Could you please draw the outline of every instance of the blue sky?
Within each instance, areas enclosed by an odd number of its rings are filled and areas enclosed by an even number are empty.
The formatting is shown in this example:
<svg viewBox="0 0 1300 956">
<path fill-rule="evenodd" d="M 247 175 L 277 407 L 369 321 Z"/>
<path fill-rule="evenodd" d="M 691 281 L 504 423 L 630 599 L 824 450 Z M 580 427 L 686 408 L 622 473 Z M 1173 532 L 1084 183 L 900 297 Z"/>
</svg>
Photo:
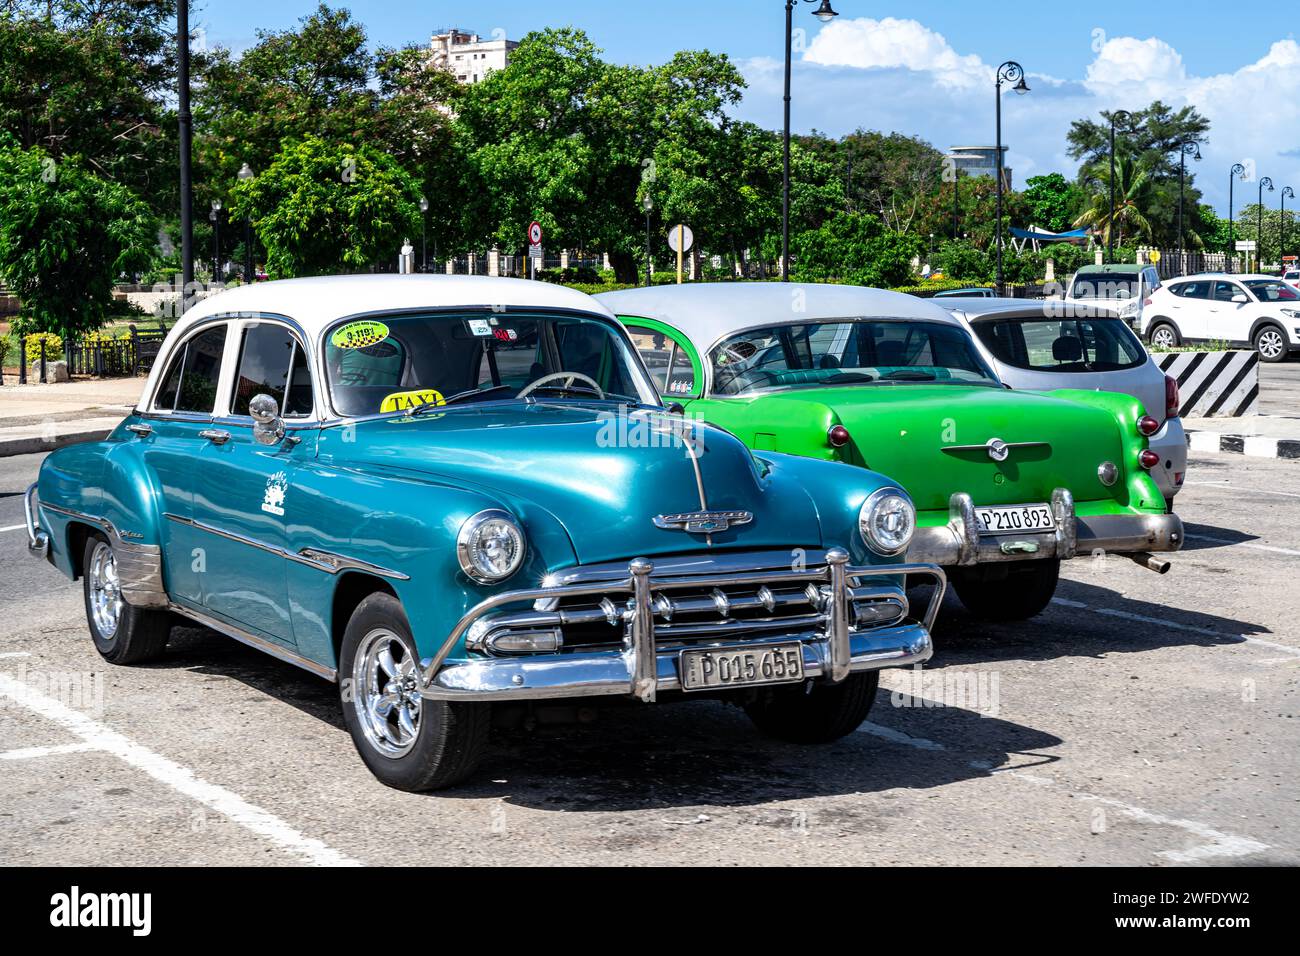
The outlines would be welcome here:
<svg viewBox="0 0 1300 956">
<path fill-rule="evenodd" d="M 800 3 L 795 23 L 806 30 L 804 49 L 795 55 L 794 127 L 842 134 L 860 126 L 919 135 L 940 147 L 993 141 L 992 70 L 1008 57 L 1019 60 L 1029 72 L 1033 93 L 1004 103 L 1004 135 L 1018 184 L 1028 175 L 1075 169 L 1063 150 L 1069 120 L 1107 108 L 1141 108 L 1158 96 L 1174 106 L 1193 104 L 1212 120 L 1211 140 L 1196 168 L 1198 184 L 1221 212 L 1226 211 L 1228 167 L 1239 160 L 1279 185 L 1300 185 L 1300 143 L 1292 132 L 1300 126 L 1300 49 L 1283 17 L 1199 0 L 1174 4 L 1113 2 L 994 5 L 967 2 L 832 0 L 841 17 L 825 29 L 810 15 L 811 5 Z M 572 24 L 586 30 L 612 61 L 635 63 L 663 62 L 679 48 L 705 48 L 731 55 L 751 84 L 739 115 L 774 128 L 779 125 L 783 11 L 782 0 L 657 0 L 653 2 L 481 0 L 475 3 L 395 4 L 357 1 L 348 5 L 376 45 L 424 42 L 435 28 L 453 25 L 487 34 L 499 28 L 514 39 L 535 28 Z M 241 49 L 255 42 L 256 29 L 287 29 L 316 7 L 306 0 L 211 0 L 192 15 L 207 43 Z M 1237 183 L 1237 204 L 1256 195 L 1256 184 Z"/>
</svg>

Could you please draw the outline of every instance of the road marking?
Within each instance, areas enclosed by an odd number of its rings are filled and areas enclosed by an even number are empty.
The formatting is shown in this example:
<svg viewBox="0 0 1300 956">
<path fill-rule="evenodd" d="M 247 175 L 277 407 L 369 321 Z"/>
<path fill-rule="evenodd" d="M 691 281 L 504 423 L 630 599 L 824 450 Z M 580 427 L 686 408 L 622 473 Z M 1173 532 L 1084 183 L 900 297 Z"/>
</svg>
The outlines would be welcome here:
<svg viewBox="0 0 1300 956">
<path fill-rule="evenodd" d="M 5 652 L 0 654 L 0 659 L 13 658 L 27 657 L 31 656 L 29 652 Z"/>
<path fill-rule="evenodd" d="M 0 752 L 0 760 L 11 760 L 32 759 L 55 755 L 90 751 L 98 749 L 93 744 L 86 742 L 40 747 L 32 747 Z"/>
<path fill-rule="evenodd" d="M 1235 492 L 1248 492 L 1256 494 L 1280 496 L 1292 498 L 1300 498 L 1300 494 L 1252 488 L 1248 486 L 1239 486 L 1231 485 L 1229 481 L 1225 480 L 1220 482 L 1197 481 L 1184 483 L 1184 487 L 1190 485 L 1195 487 L 1210 488 L 1221 490 L 1231 490 Z"/>
<path fill-rule="evenodd" d="M 984 761 L 971 761 L 968 765 L 973 769 L 1002 777 L 1010 777 L 1044 788 L 1064 791 L 1072 798 L 1099 803 L 1143 823 L 1181 829 L 1207 842 L 1186 849 L 1158 851 L 1154 854 L 1177 863 L 1194 863 L 1213 858 L 1245 856 L 1270 850 L 1270 845 L 1247 838 L 1223 832 L 1197 821 L 1175 818 L 1152 812 L 1140 807 L 1086 792 L 1074 790 L 1050 778 L 1010 768 L 997 768 Z M 888 727 L 868 722 L 860 726 L 858 731 L 924 751 L 943 751 L 948 748 L 936 741 L 912 736 Z"/>
<path fill-rule="evenodd" d="M 320 841 L 304 835 L 276 816 L 248 802 L 230 790 L 204 781 L 187 768 L 132 741 L 127 737 L 6 675 L 0 673 L 0 693 L 82 739 L 93 748 L 113 755 L 165 785 L 217 812 L 281 848 L 297 854 L 313 864 L 329 866 L 357 866 L 361 864 Z"/>
<path fill-rule="evenodd" d="M 26 524 L 19 524 L 11 526 L 0 527 L 0 532 L 6 532 L 18 530 L 26 530 Z"/>
<path fill-rule="evenodd" d="M 1245 541 L 1236 541 L 1198 534 L 1186 534 L 1185 537 L 1189 540 L 1199 540 L 1229 546 L 1240 547 L 1293 556 L 1300 556 L 1300 550 L 1267 545 Z"/>
<path fill-rule="evenodd" d="M 1053 597 L 1051 603 L 1075 609 L 1085 610 L 1095 614 L 1122 619 L 1138 623 L 1151 624 L 1172 629 L 1204 635 L 1222 640 L 1235 642 L 1239 640 L 1250 644 L 1282 651 L 1293 656 L 1300 657 L 1300 648 L 1270 641 L 1243 634 L 1234 635 L 1197 626 L 1184 624 L 1166 619 L 1141 615 L 1117 609 L 1093 607 L 1084 603 L 1061 598 Z"/>
</svg>

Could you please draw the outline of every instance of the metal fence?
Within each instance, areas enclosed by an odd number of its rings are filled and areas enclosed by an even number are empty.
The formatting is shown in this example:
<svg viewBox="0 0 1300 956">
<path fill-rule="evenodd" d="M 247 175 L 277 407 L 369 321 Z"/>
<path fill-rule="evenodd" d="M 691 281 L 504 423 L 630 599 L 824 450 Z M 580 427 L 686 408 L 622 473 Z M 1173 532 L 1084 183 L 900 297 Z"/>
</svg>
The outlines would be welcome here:
<svg viewBox="0 0 1300 956">
<path fill-rule="evenodd" d="M 1223 272 L 1236 273 L 1244 271 L 1245 267 L 1242 257 L 1229 255 L 1225 253 L 1212 253 L 1161 249 L 1158 263 L 1154 264 L 1162 279 L 1174 278 L 1179 276 L 1207 272 Z M 1144 250 L 1143 261 L 1150 262 L 1150 250 Z"/>
<path fill-rule="evenodd" d="M 69 375 L 104 377 L 136 376 L 151 370 L 167 333 L 165 329 L 141 330 L 132 325 L 126 338 L 111 340 L 74 340 L 64 344 L 64 357 Z M 49 369 L 54 360 L 43 340 L 35 349 L 29 348 L 24 338 L 19 338 L 19 385 L 29 382 L 29 365 L 35 368 L 33 375 L 36 381 L 46 384 L 49 380 Z"/>
</svg>

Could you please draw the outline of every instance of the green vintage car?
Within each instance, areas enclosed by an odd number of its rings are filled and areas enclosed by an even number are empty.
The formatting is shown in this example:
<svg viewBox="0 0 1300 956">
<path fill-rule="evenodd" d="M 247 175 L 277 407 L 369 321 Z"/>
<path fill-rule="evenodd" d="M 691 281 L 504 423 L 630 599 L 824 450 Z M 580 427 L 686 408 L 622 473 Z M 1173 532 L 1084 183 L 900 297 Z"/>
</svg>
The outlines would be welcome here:
<svg viewBox="0 0 1300 956">
<path fill-rule="evenodd" d="M 757 283 L 704 283 L 610 292 L 597 297 L 626 324 L 664 397 L 684 411 L 730 431 L 752 447 L 854 464 L 892 475 L 910 492 L 917 509 L 917 529 L 906 558 L 946 565 L 958 596 L 973 613 L 992 619 L 1023 619 L 1039 613 L 1054 596 L 1061 559 L 1105 553 L 1123 554 L 1162 574 L 1170 565 L 1154 553 L 1179 550 L 1183 541 L 1182 521 L 1170 512 L 1148 469 L 1159 463 L 1146 438 L 1160 427 L 1133 396 L 1085 390 L 1011 391 L 998 380 L 965 330 L 944 308 L 911 296 L 852 286 Z"/>
</svg>

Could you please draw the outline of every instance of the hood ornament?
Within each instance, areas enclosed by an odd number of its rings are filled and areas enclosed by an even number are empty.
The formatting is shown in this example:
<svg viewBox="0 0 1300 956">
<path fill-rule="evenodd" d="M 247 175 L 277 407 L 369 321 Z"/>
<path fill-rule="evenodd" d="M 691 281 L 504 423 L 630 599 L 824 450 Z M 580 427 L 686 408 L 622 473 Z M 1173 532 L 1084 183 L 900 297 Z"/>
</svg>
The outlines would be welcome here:
<svg viewBox="0 0 1300 956">
<path fill-rule="evenodd" d="M 1006 460 L 1009 456 L 1010 446 L 1000 438 L 994 437 L 988 440 L 986 446 L 990 459 L 996 462 L 1001 462 Z"/>
<path fill-rule="evenodd" d="M 712 534 L 725 531 L 734 526 L 749 524 L 754 518 L 750 511 L 703 511 L 658 515 L 652 520 L 656 527 L 667 530 L 679 530 L 691 533 Z"/>
</svg>

